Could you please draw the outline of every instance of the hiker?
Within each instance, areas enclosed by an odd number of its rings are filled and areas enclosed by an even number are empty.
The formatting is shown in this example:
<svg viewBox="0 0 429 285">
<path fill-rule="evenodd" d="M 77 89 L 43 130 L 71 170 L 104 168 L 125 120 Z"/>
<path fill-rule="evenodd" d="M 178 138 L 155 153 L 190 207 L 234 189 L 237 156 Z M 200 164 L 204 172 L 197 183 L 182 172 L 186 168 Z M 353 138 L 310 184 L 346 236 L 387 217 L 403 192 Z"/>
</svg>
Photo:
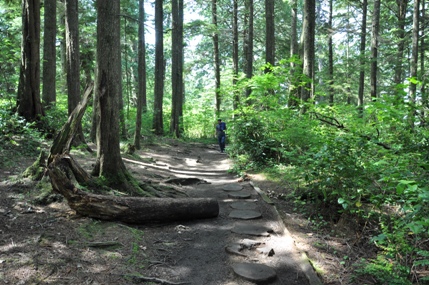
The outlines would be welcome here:
<svg viewBox="0 0 429 285">
<path fill-rule="evenodd" d="M 218 119 L 218 123 L 216 126 L 216 133 L 218 140 L 219 145 L 221 154 L 222 153 L 224 153 L 225 149 L 225 141 L 226 137 L 225 130 L 227 129 L 226 124 L 224 121 L 223 123 L 221 119 Z"/>
</svg>

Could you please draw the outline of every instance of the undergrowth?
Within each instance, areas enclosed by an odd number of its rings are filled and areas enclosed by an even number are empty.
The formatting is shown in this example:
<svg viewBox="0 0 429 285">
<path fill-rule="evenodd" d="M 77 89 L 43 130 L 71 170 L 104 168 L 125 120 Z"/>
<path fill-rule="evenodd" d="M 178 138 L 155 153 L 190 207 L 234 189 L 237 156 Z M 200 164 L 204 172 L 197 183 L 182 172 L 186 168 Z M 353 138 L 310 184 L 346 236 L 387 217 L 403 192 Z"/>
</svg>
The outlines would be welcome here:
<svg viewBox="0 0 429 285">
<path fill-rule="evenodd" d="M 373 280 L 375 284 L 410 284 L 428 281 L 429 253 L 428 241 L 429 235 L 429 166 L 427 162 L 429 155 L 427 138 L 429 133 L 426 128 L 414 128 L 411 132 L 407 121 L 402 119 L 408 111 L 392 105 L 388 98 L 374 103 L 367 108 L 365 116 L 359 119 L 357 110 L 350 106 L 311 106 L 308 112 L 302 113 L 287 109 L 275 109 L 257 110 L 248 108 L 242 109 L 240 115 L 233 125 L 234 133 L 233 144 L 229 148 L 229 153 L 235 159 L 235 172 L 243 172 L 253 169 L 266 170 L 290 183 L 291 192 L 286 194 L 295 201 L 299 209 L 314 209 L 314 213 L 306 213 L 316 221 L 314 225 L 321 227 L 338 222 L 345 215 L 355 222 L 355 230 L 358 235 L 367 234 L 366 242 L 377 248 L 374 258 L 361 259 L 353 268 L 353 275 L 356 280 L 365 276 L 365 280 Z"/>
</svg>

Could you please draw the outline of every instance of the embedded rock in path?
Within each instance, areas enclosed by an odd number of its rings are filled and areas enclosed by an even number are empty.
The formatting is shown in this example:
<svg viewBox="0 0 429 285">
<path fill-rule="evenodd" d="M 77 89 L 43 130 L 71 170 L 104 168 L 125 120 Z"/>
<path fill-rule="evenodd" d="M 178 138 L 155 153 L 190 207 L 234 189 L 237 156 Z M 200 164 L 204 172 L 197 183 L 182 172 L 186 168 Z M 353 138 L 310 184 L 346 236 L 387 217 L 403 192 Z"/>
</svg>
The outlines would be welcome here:
<svg viewBox="0 0 429 285">
<path fill-rule="evenodd" d="M 246 248 L 251 249 L 253 248 L 261 245 L 265 243 L 259 241 L 248 239 L 244 239 L 240 241 L 240 244 L 244 246 Z"/>
<path fill-rule="evenodd" d="M 241 252 L 244 248 L 245 249 L 251 250 L 264 243 L 259 241 L 248 239 L 244 239 L 237 243 L 232 243 L 226 246 L 225 248 L 226 252 L 237 255 L 247 257 L 247 255 Z"/>
<path fill-rule="evenodd" d="M 231 230 L 233 233 L 250 235 L 257 236 L 266 236 L 264 237 L 270 236 L 270 233 L 274 231 L 273 230 L 269 228 L 259 225 L 249 224 L 245 223 L 241 223 L 237 225 Z"/>
<path fill-rule="evenodd" d="M 261 254 L 266 256 L 270 256 L 269 257 L 274 255 L 275 253 L 273 248 L 269 247 L 260 247 L 262 248 L 257 248 L 257 251 Z"/>
<path fill-rule="evenodd" d="M 257 205 L 253 202 L 233 202 L 235 203 L 231 203 L 230 206 L 231 208 L 241 210 L 253 210 L 257 208 Z"/>
<path fill-rule="evenodd" d="M 234 192 L 228 193 L 228 196 L 232 198 L 241 199 L 247 199 L 251 197 L 251 194 L 250 193 L 245 191 L 240 191 L 242 192 Z"/>
<path fill-rule="evenodd" d="M 262 215 L 259 211 L 249 210 L 233 210 L 229 215 L 230 218 L 241 219 L 245 220 L 261 218 L 262 216 Z"/>
<path fill-rule="evenodd" d="M 228 184 L 224 185 L 222 189 L 225 191 L 239 191 L 243 189 L 243 186 L 238 184 Z"/>
<path fill-rule="evenodd" d="M 238 243 L 234 243 L 227 245 L 225 248 L 226 252 L 233 254 L 239 255 L 240 256 L 247 257 L 247 255 L 240 252 L 245 248 L 242 244 Z"/>
<path fill-rule="evenodd" d="M 235 273 L 240 276 L 247 280 L 257 283 L 263 283 L 272 281 L 276 279 L 277 275 L 274 269 L 268 266 L 262 264 L 248 263 L 238 263 L 232 265 L 232 268 Z"/>
</svg>

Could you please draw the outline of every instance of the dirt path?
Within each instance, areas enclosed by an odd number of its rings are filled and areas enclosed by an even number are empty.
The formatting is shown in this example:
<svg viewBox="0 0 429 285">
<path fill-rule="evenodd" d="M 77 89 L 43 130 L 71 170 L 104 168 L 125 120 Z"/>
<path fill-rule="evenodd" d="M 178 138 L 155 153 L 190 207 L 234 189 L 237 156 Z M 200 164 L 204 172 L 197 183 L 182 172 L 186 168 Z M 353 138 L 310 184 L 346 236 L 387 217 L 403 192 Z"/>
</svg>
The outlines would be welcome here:
<svg viewBox="0 0 429 285">
<path fill-rule="evenodd" d="M 31 205 L 32 189 L 23 183 L 0 182 L 0 284 L 183 284 L 242 285 L 260 283 L 266 279 L 268 284 L 320 284 L 310 265 L 295 248 L 294 242 L 273 206 L 264 201 L 249 181 L 238 182 L 237 178 L 227 172 L 231 165 L 227 155 L 219 153 L 215 145 L 185 144 L 172 143 L 163 145 L 152 146 L 131 157 L 123 157 L 127 167 L 138 180 L 162 183 L 171 178 L 197 178 L 192 185 L 179 185 L 179 190 L 192 197 L 212 197 L 218 199 L 220 208 L 219 216 L 213 219 L 186 221 L 174 223 L 133 226 L 110 222 L 102 222 L 78 216 L 63 202 L 55 202 L 45 207 Z M 80 163 L 90 171 L 93 159 L 85 155 L 76 154 Z M 247 226 L 257 226 L 256 233 L 249 234 Z M 256 264 L 264 267 L 247 268 Z"/>
</svg>

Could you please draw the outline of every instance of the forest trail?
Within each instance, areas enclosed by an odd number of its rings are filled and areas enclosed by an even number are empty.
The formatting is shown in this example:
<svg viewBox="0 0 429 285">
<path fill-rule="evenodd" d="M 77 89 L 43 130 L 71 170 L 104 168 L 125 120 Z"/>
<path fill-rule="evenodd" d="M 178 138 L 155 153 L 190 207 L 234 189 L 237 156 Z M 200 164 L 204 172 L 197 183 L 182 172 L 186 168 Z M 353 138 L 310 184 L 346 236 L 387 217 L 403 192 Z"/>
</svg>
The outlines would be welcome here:
<svg viewBox="0 0 429 285">
<path fill-rule="evenodd" d="M 260 194 L 261 190 L 252 181 L 242 181 L 228 172 L 232 165 L 227 155 L 220 153 L 216 145 L 207 146 L 196 144 L 192 146 L 168 146 L 164 149 L 142 153 L 152 159 L 155 163 L 142 165 L 148 173 L 152 171 L 171 180 L 195 181 L 189 185 L 182 185 L 183 190 L 191 197 L 216 198 L 219 202 L 220 212 L 218 218 L 184 222 L 173 225 L 166 225 L 159 234 L 160 239 L 181 244 L 170 258 L 175 259 L 175 265 L 155 269 L 147 275 L 161 275 L 163 279 L 170 279 L 174 276 L 174 280 L 196 284 L 204 284 L 223 285 L 264 283 L 275 284 L 292 284 L 309 285 L 321 284 L 309 263 L 296 249 L 293 241 L 273 205 L 264 200 Z M 138 169 L 132 168 L 133 175 L 138 174 Z M 132 162 L 128 161 L 129 168 Z"/>
<path fill-rule="evenodd" d="M 175 284 L 212 285 L 287 284 L 313 285 L 321 283 L 306 258 L 296 250 L 293 239 L 285 227 L 274 206 L 266 202 L 257 191 L 259 187 L 250 181 L 239 182 L 237 177 L 228 172 L 232 164 L 226 154 L 219 153 L 217 146 L 194 143 L 180 143 L 173 141 L 163 144 L 151 145 L 133 155 L 124 155 L 125 166 L 137 180 L 148 183 L 170 185 L 190 197 L 216 198 L 219 202 L 220 213 L 217 218 L 169 223 L 158 223 L 143 225 L 129 225 L 113 222 L 105 222 L 79 216 L 70 209 L 65 201 L 53 202 L 45 206 L 38 206 L 27 202 L 34 199 L 31 187 L 22 182 L 0 181 L 0 284 Z M 71 153 L 85 170 L 90 171 L 95 160 L 94 156 L 87 153 Z"/>
</svg>

